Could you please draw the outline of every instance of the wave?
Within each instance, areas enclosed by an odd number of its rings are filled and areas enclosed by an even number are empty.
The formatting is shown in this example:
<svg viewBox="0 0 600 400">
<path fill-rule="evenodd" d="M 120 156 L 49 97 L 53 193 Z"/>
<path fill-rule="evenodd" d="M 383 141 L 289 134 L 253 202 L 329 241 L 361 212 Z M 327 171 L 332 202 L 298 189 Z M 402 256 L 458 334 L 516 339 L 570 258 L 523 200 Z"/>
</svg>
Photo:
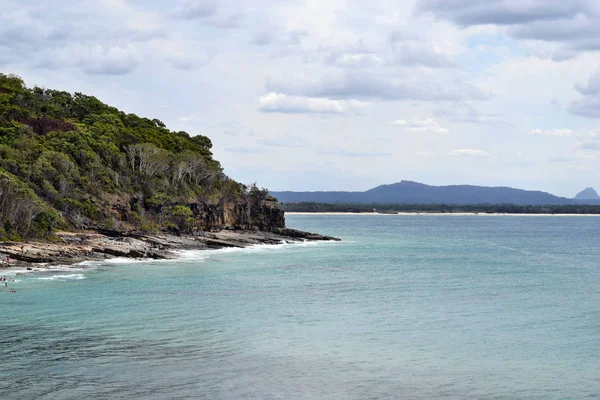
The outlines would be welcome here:
<svg viewBox="0 0 600 400">
<path fill-rule="evenodd" d="M 51 280 L 49 281 L 56 280 L 78 280 L 85 279 L 85 276 L 82 274 L 67 274 L 63 275 L 55 275 L 48 277 L 39 277 L 35 279 L 42 280 Z"/>
<path fill-rule="evenodd" d="M 211 255 L 219 254 L 240 253 L 253 253 L 257 252 L 297 248 L 295 247 L 316 246 L 327 244 L 336 244 L 342 242 L 330 241 L 288 241 L 290 242 L 282 241 L 281 243 L 275 244 L 257 244 L 244 247 L 229 247 L 217 249 L 185 250 L 176 252 L 179 257 L 170 261 L 182 261 L 191 260 L 196 261 L 207 258 Z"/>
<path fill-rule="evenodd" d="M 27 268 L 16 267 L 12 267 L 11 265 L 11 267 L 4 269 L 0 270 L 0 276 L 5 276 L 10 277 L 14 276 L 19 273 L 20 274 L 24 274 L 32 271 L 25 269 Z"/>
<path fill-rule="evenodd" d="M 329 244 L 336 244 L 341 242 L 329 241 L 282 241 L 281 243 L 275 244 L 260 244 L 252 245 L 242 248 L 233 247 L 216 249 L 180 250 L 173 251 L 175 258 L 168 259 L 134 258 L 118 257 L 102 260 L 90 260 L 71 265 L 45 266 L 38 269 L 30 270 L 22 269 L 12 269 L 10 275 L 14 275 L 19 272 L 27 275 L 48 272 L 71 272 L 78 271 L 85 272 L 95 270 L 103 266 L 112 265 L 146 264 L 169 263 L 189 263 L 202 261 L 208 259 L 212 255 L 238 253 L 252 253 L 277 250 L 311 246 L 317 246 Z M 71 274 L 53 275 L 49 277 L 39 277 L 34 279 L 49 281 L 58 280 L 75 280 L 86 279 L 82 273 Z"/>
<path fill-rule="evenodd" d="M 66 265 L 48 266 L 41 269 L 41 271 L 52 271 L 63 272 L 80 271 L 84 271 L 93 270 L 97 268 L 97 266 L 93 264 L 89 263 L 89 264 L 78 263 L 71 265 Z"/>
</svg>

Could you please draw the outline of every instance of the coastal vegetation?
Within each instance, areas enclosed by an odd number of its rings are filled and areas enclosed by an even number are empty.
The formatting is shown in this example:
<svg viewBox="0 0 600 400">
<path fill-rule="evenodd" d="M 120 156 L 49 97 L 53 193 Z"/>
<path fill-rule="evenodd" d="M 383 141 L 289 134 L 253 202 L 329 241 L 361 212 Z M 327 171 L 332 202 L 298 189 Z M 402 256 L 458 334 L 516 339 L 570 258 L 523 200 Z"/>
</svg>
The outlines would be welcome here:
<svg viewBox="0 0 600 400">
<path fill-rule="evenodd" d="M 236 182 L 224 174 L 221 165 L 212 156 L 210 138 L 201 135 L 191 136 L 185 131 L 170 131 L 162 121 L 124 112 L 105 104 L 93 96 L 35 87 L 29 88 L 18 76 L 0 74 L 0 240 L 20 240 L 32 237 L 52 238 L 54 230 L 98 230 L 154 232 L 160 230 L 179 232 L 210 229 L 220 224 L 245 224 L 246 229 L 252 225 L 253 217 L 261 213 L 266 204 L 271 210 L 275 203 L 266 190 Z M 282 226 L 283 217 L 276 210 L 272 212 Z"/>
<path fill-rule="evenodd" d="M 526 206 L 507 204 L 489 205 L 491 204 L 470 205 L 428 204 L 358 204 L 354 203 L 346 204 L 337 203 L 333 204 L 309 202 L 302 202 L 298 203 L 283 203 L 279 206 L 286 212 L 347 212 L 362 213 L 367 212 L 392 213 L 403 212 L 426 213 L 487 213 L 518 214 L 600 214 L 600 205 L 530 205 Z"/>
</svg>

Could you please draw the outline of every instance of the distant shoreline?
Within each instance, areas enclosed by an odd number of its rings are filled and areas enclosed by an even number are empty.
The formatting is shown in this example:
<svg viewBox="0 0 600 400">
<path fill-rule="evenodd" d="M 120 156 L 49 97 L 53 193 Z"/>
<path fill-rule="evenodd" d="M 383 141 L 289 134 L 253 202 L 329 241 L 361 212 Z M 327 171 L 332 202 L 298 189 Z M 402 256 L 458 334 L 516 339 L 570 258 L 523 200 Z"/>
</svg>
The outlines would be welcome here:
<svg viewBox="0 0 600 400">
<path fill-rule="evenodd" d="M 600 214 L 564 214 L 538 213 L 534 214 L 522 213 L 496 213 L 454 212 L 441 213 L 443 212 L 392 212 L 388 213 L 366 212 L 285 212 L 285 215 L 346 215 L 395 216 L 416 216 L 414 215 L 423 216 L 513 216 L 536 217 L 548 216 L 559 217 L 600 217 Z"/>
</svg>

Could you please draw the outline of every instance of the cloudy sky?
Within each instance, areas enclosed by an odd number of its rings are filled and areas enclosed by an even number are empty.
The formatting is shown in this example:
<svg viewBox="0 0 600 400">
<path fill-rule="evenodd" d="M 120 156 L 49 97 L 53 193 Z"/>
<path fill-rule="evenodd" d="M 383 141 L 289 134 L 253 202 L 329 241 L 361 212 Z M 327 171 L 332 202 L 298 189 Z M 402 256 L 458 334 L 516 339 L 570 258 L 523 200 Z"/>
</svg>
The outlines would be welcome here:
<svg viewBox="0 0 600 400">
<path fill-rule="evenodd" d="M 600 2 L 593 0 L 366 0 L 252 0 L 170 0 L 25 1 L 0 0 L 0 72 L 20 74 L 28 84 L 91 94 L 126 111 L 162 120 L 172 129 L 207 135 L 214 141 L 214 153 L 230 176 L 247 183 L 256 182 L 273 190 L 364 190 L 383 183 L 411 180 L 432 184 L 459 184 L 505 185 L 571 196 L 588 186 L 600 186 Z"/>
</svg>

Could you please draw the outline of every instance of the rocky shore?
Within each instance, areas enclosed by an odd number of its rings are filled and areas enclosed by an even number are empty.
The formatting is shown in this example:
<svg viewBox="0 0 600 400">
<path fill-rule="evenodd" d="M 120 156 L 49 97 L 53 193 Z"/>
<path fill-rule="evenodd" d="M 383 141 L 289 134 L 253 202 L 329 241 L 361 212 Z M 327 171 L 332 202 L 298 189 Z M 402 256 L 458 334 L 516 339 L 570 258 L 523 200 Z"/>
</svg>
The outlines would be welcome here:
<svg viewBox="0 0 600 400">
<path fill-rule="evenodd" d="M 90 260 L 102 260 L 116 257 L 162 259 L 174 259 L 181 250 L 195 250 L 216 249 L 230 247 L 242 248 L 260 244 L 276 244 L 309 241 L 337 241 L 341 239 L 287 228 L 274 228 L 270 232 L 242 230 L 223 230 L 216 232 L 203 232 L 190 236 L 182 236 L 167 234 L 132 234 L 108 231 L 75 233 L 71 232 L 57 232 L 58 242 L 0 242 L 0 267 L 38 267 L 43 264 L 48 265 L 67 265 Z M 10 263 L 3 262 L 8 256 Z"/>
</svg>

